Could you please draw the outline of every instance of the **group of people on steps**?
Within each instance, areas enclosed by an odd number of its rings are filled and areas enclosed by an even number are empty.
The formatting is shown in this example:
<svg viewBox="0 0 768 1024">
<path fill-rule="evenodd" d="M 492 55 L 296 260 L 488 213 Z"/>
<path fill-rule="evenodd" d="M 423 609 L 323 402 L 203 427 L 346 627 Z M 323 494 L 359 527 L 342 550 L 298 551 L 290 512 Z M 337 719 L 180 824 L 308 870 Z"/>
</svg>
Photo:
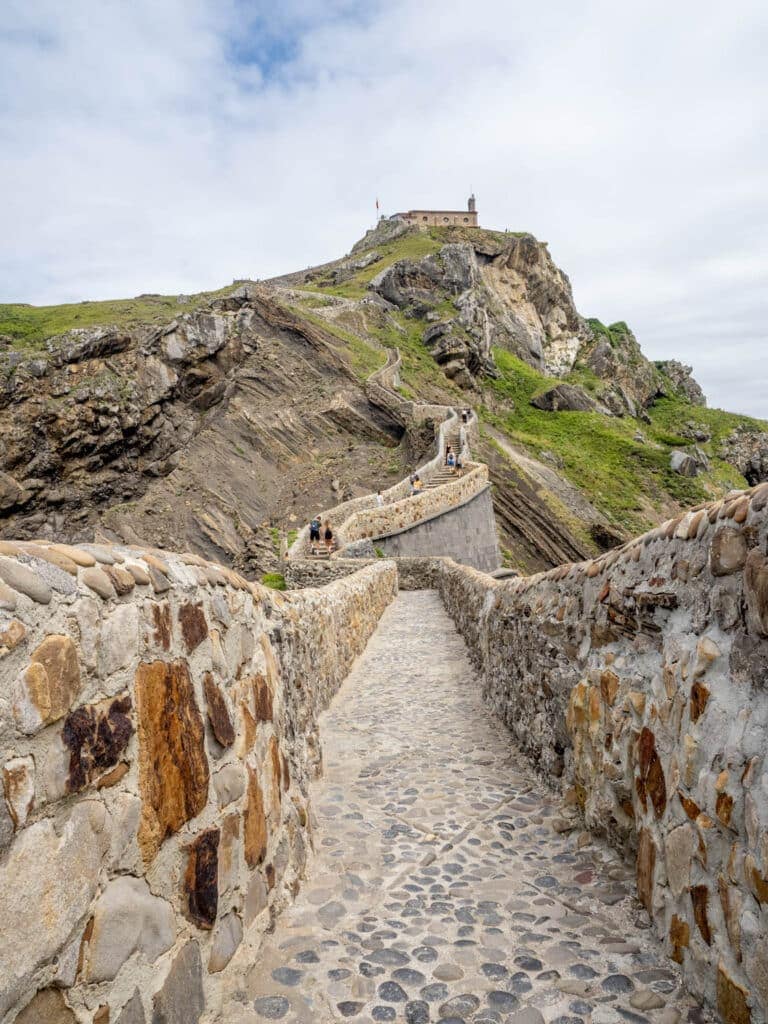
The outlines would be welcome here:
<svg viewBox="0 0 768 1024">
<path fill-rule="evenodd" d="M 327 553 L 331 554 L 335 547 L 335 537 L 329 520 L 322 521 L 319 513 L 310 521 L 310 553 L 314 555 L 318 554 L 320 546 L 324 542 Z M 446 445 L 445 464 L 452 473 L 461 475 L 463 468 L 460 454 L 453 453 L 451 445 Z M 410 477 L 410 485 L 409 496 L 415 496 L 423 492 L 423 483 L 418 473 L 413 473 Z M 380 489 L 376 496 L 376 507 L 383 507 L 386 502 Z M 470 414 L 470 409 L 463 409 L 461 415 L 463 424 L 467 425 Z"/>
</svg>

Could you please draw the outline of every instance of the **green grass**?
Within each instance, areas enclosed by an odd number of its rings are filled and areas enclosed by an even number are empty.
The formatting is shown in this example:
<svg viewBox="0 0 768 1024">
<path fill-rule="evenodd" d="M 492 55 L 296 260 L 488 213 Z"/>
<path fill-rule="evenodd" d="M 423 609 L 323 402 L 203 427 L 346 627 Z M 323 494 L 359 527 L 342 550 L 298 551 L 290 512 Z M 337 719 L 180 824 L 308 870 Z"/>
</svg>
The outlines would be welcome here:
<svg viewBox="0 0 768 1024">
<path fill-rule="evenodd" d="M 231 292 L 235 286 L 231 285 L 220 289 L 182 297 L 184 301 L 179 301 L 179 296 L 143 295 L 132 299 L 92 301 L 51 306 L 36 306 L 24 304 L 0 304 L 0 335 L 7 335 L 12 339 L 13 347 L 20 349 L 38 349 L 49 338 L 75 328 L 112 325 L 128 329 L 144 324 L 163 324 L 183 313 L 190 312 Z"/>
<path fill-rule="evenodd" d="M 684 506 L 704 500 L 731 486 L 744 486 L 745 482 L 733 468 L 716 457 L 718 440 L 746 418 L 714 410 L 701 410 L 678 400 L 661 400 L 650 410 L 651 424 L 639 424 L 631 418 L 614 418 L 591 412 L 546 413 L 530 406 L 530 398 L 555 383 L 503 349 L 493 353 L 502 375 L 488 385 L 498 400 L 512 400 L 514 410 L 504 413 L 483 408 L 480 415 L 538 458 L 546 451 L 555 452 L 563 462 L 563 472 L 612 523 L 632 534 L 649 528 L 671 499 Z M 713 441 L 704 447 L 712 459 L 712 471 L 691 480 L 673 472 L 668 464 L 671 449 L 691 443 L 679 436 L 679 427 L 690 418 L 712 425 Z M 639 425 L 646 438 L 646 444 L 633 439 Z"/>
<path fill-rule="evenodd" d="M 271 572 L 273 573 L 265 573 L 261 578 L 261 583 L 268 588 L 280 591 L 286 591 L 286 581 L 282 573 Z"/>
<path fill-rule="evenodd" d="M 593 334 L 598 337 L 603 337 L 608 341 L 612 348 L 616 348 L 624 337 L 631 332 L 628 326 L 623 320 L 610 325 L 606 325 L 596 318 L 587 318 L 587 322 L 592 330 Z"/>
</svg>

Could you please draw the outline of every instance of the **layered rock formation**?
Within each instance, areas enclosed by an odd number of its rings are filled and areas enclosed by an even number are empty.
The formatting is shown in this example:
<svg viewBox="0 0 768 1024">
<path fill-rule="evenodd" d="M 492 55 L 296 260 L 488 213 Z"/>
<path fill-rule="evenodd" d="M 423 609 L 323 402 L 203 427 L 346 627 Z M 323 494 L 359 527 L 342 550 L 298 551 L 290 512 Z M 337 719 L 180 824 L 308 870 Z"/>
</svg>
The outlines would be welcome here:
<svg viewBox="0 0 768 1024">
<path fill-rule="evenodd" d="M 269 525 L 287 526 L 292 508 L 297 525 L 331 494 L 331 482 L 340 473 L 354 486 L 367 491 L 384 475 L 405 429 L 369 403 L 331 335 L 301 320 L 255 289 L 237 296 L 216 302 L 208 309 L 183 316 L 160 329 L 74 331 L 47 343 L 45 357 L 6 353 L 0 395 L 0 512 L 3 534 L 77 540 L 93 539 L 95 529 L 131 542 L 151 536 L 172 547 L 188 547 L 248 569 L 268 569 L 277 557 Z"/>
</svg>

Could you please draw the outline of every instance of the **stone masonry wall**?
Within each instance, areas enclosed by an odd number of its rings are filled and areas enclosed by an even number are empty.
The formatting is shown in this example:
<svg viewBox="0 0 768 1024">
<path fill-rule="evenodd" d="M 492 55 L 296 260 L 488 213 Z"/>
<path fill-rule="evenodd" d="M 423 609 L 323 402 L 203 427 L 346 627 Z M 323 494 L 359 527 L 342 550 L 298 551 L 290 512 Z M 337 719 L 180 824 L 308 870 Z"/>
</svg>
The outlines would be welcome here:
<svg viewBox="0 0 768 1024">
<path fill-rule="evenodd" d="M 737 1024 L 765 1021 L 768 1010 L 768 484 L 748 492 L 733 492 L 719 503 L 694 509 L 595 561 L 569 565 L 526 579 L 495 582 L 470 569 L 437 560 L 429 565 L 447 606 L 481 669 L 487 700 L 544 772 L 563 781 L 567 799 L 582 811 L 588 825 L 637 858 L 637 891 L 671 957 L 682 964 L 690 990 L 716 1007 L 723 1020 Z"/>
<path fill-rule="evenodd" d="M 252 960 L 263 932 L 298 889 L 312 839 L 308 784 L 321 765 L 316 720 L 362 650 L 397 586 L 392 562 L 379 562 L 324 588 L 279 595 L 194 556 L 123 547 L 1 544 L 0 553 L 0 1021 L 103 1024 L 186 1023 L 216 1019 L 230 959 Z"/>
<path fill-rule="evenodd" d="M 492 572 L 500 566 L 501 561 L 490 489 L 487 483 L 484 488 L 461 503 L 450 507 L 441 514 L 433 516 L 416 525 L 408 527 L 374 542 L 389 557 L 429 555 L 437 551 L 449 553 L 456 562 L 487 572 Z"/>
</svg>

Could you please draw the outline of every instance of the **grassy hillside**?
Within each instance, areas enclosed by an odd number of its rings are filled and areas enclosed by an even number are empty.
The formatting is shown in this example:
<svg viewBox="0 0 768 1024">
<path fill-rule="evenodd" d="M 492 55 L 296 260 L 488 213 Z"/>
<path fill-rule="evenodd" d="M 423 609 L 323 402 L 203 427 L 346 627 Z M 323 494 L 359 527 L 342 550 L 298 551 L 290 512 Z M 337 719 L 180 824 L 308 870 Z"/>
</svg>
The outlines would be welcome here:
<svg viewBox="0 0 768 1024">
<path fill-rule="evenodd" d="M 144 324 L 162 324 L 185 312 L 189 312 L 231 292 L 234 286 L 230 285 L 217 290 L 182 296 L 142 295 L 131 299 L 91 301 L 50 306 L 36 306 L 25 304 L 0 304 L 0 334 L 9 337 L 13 348 L 32 349 L 41 347 L 46 339 L 75 328 L 112 325 L 129 329 Z"/>
</svg>

